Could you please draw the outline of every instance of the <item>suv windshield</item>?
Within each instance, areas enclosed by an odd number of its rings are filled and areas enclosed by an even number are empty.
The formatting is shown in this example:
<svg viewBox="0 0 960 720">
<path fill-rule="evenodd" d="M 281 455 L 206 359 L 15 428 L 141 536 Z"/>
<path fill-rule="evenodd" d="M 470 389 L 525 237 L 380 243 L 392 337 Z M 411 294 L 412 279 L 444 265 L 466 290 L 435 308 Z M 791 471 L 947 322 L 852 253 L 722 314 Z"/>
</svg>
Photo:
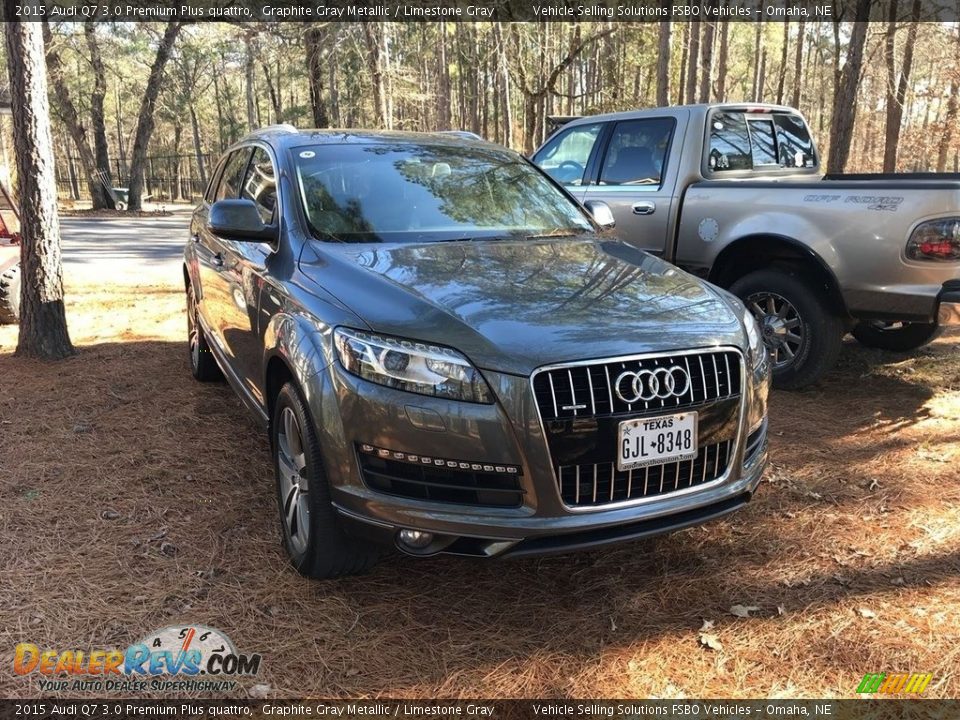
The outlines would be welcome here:
<svg viewBox="0 0 960 720">
<path fill-rule="evenodd" d="M 347 242 L 411 242 L 574 234 L 592 231 L 592 225 L 580 209 L 537 170 L 517 156 L 505 150 L 464 147 L 442 144 L 380 143 L 302 146 L 292 149 L 301 197 L 310 228 L 319 239 Z"/>
</svg>

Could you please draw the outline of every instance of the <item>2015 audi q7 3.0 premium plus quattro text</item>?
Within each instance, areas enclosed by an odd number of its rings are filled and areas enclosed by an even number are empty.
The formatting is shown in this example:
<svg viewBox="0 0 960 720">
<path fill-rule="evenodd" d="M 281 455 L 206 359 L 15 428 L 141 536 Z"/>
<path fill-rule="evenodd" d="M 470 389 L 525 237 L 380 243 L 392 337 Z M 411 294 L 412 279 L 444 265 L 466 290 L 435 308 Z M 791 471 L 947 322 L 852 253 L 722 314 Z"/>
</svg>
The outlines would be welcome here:
<svg viewBox="0 0 960 720">
<path fill-rule="evenodd" d="M 737 298 L 602 232 L 613 220 L 602 202 L 590 205 L 591 218 L 556 182 L 513 151 L 455 135 L 301 131 L 283 126 L 257 132 L 227 151 L 194 217 L 184 265 L 192 371 L 201 381 L 223 375 L 270 433 L 285 546 L 297 570 L 310 576 L 331 577 L 367 569 L 385 544 L 421 557 L 442 552 L 476 556 L 519 555 L 562 551 L 670 531 L 724 515 L 746 504 L 759 482 L 766 458 L 766 404 L 770 365 L 754 320 Z"/>
</svg>

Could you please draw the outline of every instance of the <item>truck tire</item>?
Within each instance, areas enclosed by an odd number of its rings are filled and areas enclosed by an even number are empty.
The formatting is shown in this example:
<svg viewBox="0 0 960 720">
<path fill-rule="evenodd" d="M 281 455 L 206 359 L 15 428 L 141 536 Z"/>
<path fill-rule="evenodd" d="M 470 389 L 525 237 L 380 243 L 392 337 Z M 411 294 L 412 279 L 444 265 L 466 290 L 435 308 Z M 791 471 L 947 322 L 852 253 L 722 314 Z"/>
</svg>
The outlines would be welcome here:
<svg viewBox="0 0 960 720">
<path fill-rule="evenodd" d="M 923 346 L 934 340 L 940 333 L 940 329 L 936 323 L 887 323 L 875 321 L 864 321 L 857 324 L 851 332 L 859 343 L 866 347 L 897 352 L 907 352 Z"/>
<path fill-rule="evenodd" d="M 324 468 L 320 444 L 308 407 L 296 385 L 288 381 L 277 394 L 271 425 L 271 446 L 274 457 L 277 497 L 284 544 L 291 562 L 300 574 L 317 579 L 330 579 L 343 576 L 360 574 L 371 568 L 379 560 L 380 552 L 371 543 L 350 536 L 341 528 L 337 513 L 333 506 Z"/>
<path fill-rule="evenodd" d="M 20 312 L 21 269 L 19 264 L 14 264 L 0 275 L 0 324 L 15 324 L 19 322 Z"/>
<path fill-rule="evenodd" d="M 843 333 L 843 322 L 829 307 L 824 296 L 812 283 L 789 271 L 778 269 L 765 269 L 750 273 L 731 284 L 730 291 L 741 298 L 758 322 L 764 342 L 770 350 L 773 369 L 773 385 L 779 389 L 800 389 L 816 382 L 835 365 L 839 355 Z"/>
</svg>

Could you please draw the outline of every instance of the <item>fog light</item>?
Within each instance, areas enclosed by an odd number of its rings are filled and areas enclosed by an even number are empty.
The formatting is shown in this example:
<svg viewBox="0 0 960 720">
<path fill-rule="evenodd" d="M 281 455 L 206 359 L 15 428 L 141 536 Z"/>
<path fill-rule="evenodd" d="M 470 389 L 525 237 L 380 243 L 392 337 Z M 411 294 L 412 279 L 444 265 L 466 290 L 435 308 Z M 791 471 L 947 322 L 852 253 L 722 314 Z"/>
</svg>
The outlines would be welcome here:
<svg viewBox="0 0 960 720">
<path fill-rule="evenodd" d="M 399 533 L 399 539 L 402 545 L 415 549 L 423 549 L 432 543 L 434 539 L 433 533 L 418 530 L 406 529 L 402 529 Z"/>
</svg>

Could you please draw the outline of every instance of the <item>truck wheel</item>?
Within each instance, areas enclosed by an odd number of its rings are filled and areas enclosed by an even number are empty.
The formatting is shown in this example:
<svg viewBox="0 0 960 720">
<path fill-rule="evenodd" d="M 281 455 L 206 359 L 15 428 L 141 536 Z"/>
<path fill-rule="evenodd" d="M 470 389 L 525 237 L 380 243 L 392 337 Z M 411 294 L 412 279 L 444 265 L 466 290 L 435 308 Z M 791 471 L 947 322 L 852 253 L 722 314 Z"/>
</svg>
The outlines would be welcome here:
<svg viewBox="0 0 960 720">
<path fill-rule="evenodd" d="M 904 352 L 916 349 L 934 340 L 940 334 L 940 329 L 936 323 L 891 323 L 879 321 L 864 321 L 857 324 L 852 331 L 853 336 L 863 345 L 867 347 L 891 351 Z"/>
<path fill-rule="evenodd" d="M 275 402 L 271 426 L 278 503 L 285 547 L 295 569 L 303 575 L 319 579 L 326 579 L 363 573 L 375 564 L 379 556 L 377 548 L 366 542 L 348 536 L 341 527 L 331 500 L 329 487 L 325 475 L 319 441 L 313 426 L 307 406 L 296 386 L 289 381 L 281 389 Z"/>
<path fill-rule="evenodd" d="M 203 382 L 221 380 L 223 376 L 210 349 L 203 329 L 199 321 L 193 285 L 188 283 L 186 292 L 187 298 L 187 317 L 189 354 L 191 371 L 196 380 Z"/>
<path fill-rule="evenodd" d="M 14 264 L 0 276 L 0 324 L 15 324 L 19 322 L 20 310 L 21 269 L 19 264 Z"/>
<path fill-rule="evenodd" d="M 830 310 L 823 297 L 812 285 L 795 275 L 783 270 L 766 269 L 753 272 L 735 281 L 729 290 L 742 299 L 759 324 L 763 339 L 771 355 L 774 387 L 781 389 L 797 389 L 813 384 L 835 365 L 841 348 L 843 325 L 841 319 Z"/>
</svg>

